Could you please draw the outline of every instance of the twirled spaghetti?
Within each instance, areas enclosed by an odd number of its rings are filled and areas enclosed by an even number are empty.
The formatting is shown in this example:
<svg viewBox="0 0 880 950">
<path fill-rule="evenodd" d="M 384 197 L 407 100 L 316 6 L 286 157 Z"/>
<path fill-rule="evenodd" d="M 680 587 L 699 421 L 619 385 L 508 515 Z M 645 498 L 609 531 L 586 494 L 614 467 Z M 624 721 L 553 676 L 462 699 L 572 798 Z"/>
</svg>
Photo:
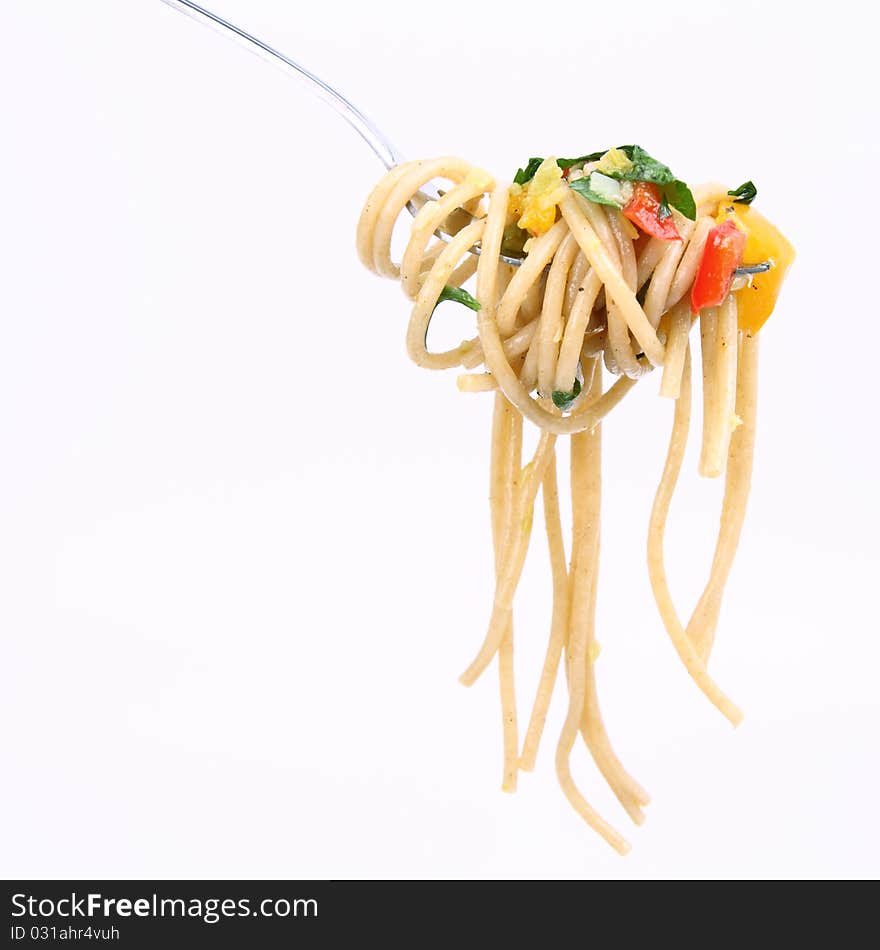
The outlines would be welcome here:
<svg viewBox="0 0 880 950">
<path fill-rule="evenodd" d="M 368 198 L 358 226 L 357 245 L 361 261 L 377 274 L 398 280 L 413 304 L 406 336 L 407 352 L 418 365 L 431 369 L 464 368 L 458 387 L 465 392 L 494 392 L 491 455 L 490 500 L 496 583 L 489 623 L 482 645 L 460 680 L 470 686 L 498 656 L 504 739 L 503 789 L 514 791 L 519 770 L 532 770 L 561 662 L 568 687 L 568 711 L 557 748 L 556 769 L 563 791 L 577 812 L 619 852 L 629 850 L 626 841 L 590 807 L 571 777 L 569 759 L 579 734 L 625 811 L 639 824 L 649 797 L 615 756 L 601 717 L 594 676 L 602 421 L 646 373 L 661 369 L 660 394 L 676 401 L 670 444 L 648 529 L 648 572 L 660 615 L 675 648 L 700 690 L 736 726 L 742 713 L 711 679 L 707 668 L 725 585 L 743 524 L 751 474 L 757 393 L 758 331 L 773 306 L 782 276 L 793 255 L 784 237 L 748 206 L 755 193 L 751 182 L 734 192 L 716 183 L 689 189 L 636 145 L 570 160 L 533 159 L 511 186 L 455 157 L 405 163 L 387 172 Z M 691 407 L 691 326 L 698 319 L 703 383 L 702 476 L 726 475 L 721 524 L 708 582 L 688 622 L 680 619 L 666 582 L 663 545 L 667 515 L 684 455 Z M 533 508 L 541 491 L 553 586 L 549 645 L 524 740 L 520 750 L 513 673 L 513 602 L 531 536 Z M 426 340 L 429 324 L 440 299 L 456 299 L 476 310 L 477 336 L 448 351 L 429 352 Z M 557 438 L 570 435 L 571 537 L 568 559 L 561 524 L 557 478 Z M 420 202 L 421 188 L 437 180 L 445 183 L 438 198 L 421 203 L 399 265 L 391 259 L 391 234 L 409 202 Z M 522 466 L 523 419 L 542 430 L 533 458 Z M 772 271 L 751 279 L 733 273 L 744 263 L 770 263 Z M 521 254 L 519 267 L 503 262 L 500 255 Z M 606 389 L 603 385 L 603 366 L 618 378 Z M 460 289 L 475 276 L 474 296 Z"/>
</svg>

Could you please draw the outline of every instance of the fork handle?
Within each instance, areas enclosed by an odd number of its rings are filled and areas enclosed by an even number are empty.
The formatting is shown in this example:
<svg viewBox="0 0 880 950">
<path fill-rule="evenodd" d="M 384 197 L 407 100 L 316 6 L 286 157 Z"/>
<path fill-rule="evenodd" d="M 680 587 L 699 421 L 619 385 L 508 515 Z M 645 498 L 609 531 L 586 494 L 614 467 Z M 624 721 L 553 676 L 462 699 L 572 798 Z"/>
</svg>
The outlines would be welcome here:
<svg viewBox="0 0 880 950">
<path fill-rule="evenodd" d="M 342 94 L 304 67 L 264 42 L 212 12 L 189 0 L 161 0 L 167 5 L 214 29 L 266 61 L 281 68 L 322 100 L 351 125 L 388 169 L 404 161 L 403 156 L 365 114 L 345 98 Z"/>
</svg>

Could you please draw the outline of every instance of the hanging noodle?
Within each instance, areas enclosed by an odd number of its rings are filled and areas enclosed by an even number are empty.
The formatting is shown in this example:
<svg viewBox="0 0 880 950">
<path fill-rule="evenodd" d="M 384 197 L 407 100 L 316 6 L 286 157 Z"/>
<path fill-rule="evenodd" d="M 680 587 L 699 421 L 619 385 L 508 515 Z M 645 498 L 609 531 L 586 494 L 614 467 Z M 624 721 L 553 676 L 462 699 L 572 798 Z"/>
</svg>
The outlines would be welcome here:
<svg viewBox="0 0 880 950">
<path fill-rule="evenodd" d="M 357 244 L 362 263 L 378 274 L 399 280 L 413 304 L 406 338 L 407 352 L 418 365 L 433 369 L 463 367 L 457 384 L 463 392 L 495 392 L 491 444 L 490 504 L 496 587 L 483 642 L 460 681 L 471 686 L 497 655 L 503 726 L 503 790 L 515 791 L 518 772 L 533 770 L 561 664 L 568 689 L 568 710 L 556 750 L 556 770 L 561 787 L 575 810 L 621 854 L 630 846 L 588 803 L 573 779 L 569 762 L 579 735 L 623 808 L 639 824 L 649 797 L 624 768 L 613 749 L 601 718 L 595 675 L 598 648 L 595 635 L 601 487 L 601 422 L 643 376 L 661 367 L 660 394 L 675 401 L 670 445 L 647 531 L 649 577 L 662 622 L 686 669 L 711 702 L 736 726 L 743 715 L 712 681 L 707 668 L 723 595 L 744 520 L 754 450 L 758 335 L 740 325 L 737 286 L 718 303 L 693 314 L 689 296 L 729 191 L 717 184 L 695 187 L 693 221 L 672 210 L 680 241 L 642 235 L 616 207 L 595 203 L 563 184 L 555 198 L 555 218 L 533 236 L 518 268 L 499 260 L 511 225 L 516 223 L 509 185 L 455 157 L 405 163 L 389 171 L 369 196 L 359 222 Z M 719 533 L 708 581 L 687 625 L 682 623 L 667 584 L 663 552 L 667 516 L 684 457 L 691 410 L 691 325 L 699 322 L 704 422 L 699 471 L 710 478 L 726 473 Z M 541 491 L 553 589 L 549 643 L 520 753 L 514 683 L 514 599 L 531 538 L 533 510 Z M 429 352 L 425 337 L 443 289 L 459 288 L 475 274 L 476 336 L 445 352 Z M 572 526 L 568 564 L 561 521 L 556 450 L 561 435 L 569 435 Z M 391 261 L 391 234 L 410 200 L 419 206 L 400 265 Z M 541 435 L 532 458 L 522 466 L 523 419 L 538 425 Z M 425 201 L 419 189 L 437 179 L 446 183 L 438 199 Z M 605 389 L 603 365 L 619 377 Z"/>
</svg>

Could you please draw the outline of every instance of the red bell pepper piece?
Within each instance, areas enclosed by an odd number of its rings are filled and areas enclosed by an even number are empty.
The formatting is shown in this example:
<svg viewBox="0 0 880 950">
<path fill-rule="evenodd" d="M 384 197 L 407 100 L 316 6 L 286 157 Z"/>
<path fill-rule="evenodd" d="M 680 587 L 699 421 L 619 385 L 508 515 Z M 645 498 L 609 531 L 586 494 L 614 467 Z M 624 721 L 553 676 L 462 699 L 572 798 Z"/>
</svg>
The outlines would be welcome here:
<svg viewBox="0 0 880 950">
<path fill-rule="evenodd" d="M 706 307 L 717 306 L 721 304 L 729 292 L 736 268 L 742 263 L 748 236 L 731 220 L 726 220 L 709 232 L 691 294 L 691 311 L 695 314 Z"/>
<path fill-rule="evenodd" d="M 646 182 L 636 182 L 631 200 L 622 210 L 625 217 L 635 224 L 644 232 L 654 237 L 670 241 L 680 241 L 681 239 L 671 214 L 661 215 L 661 199 L 659 187 L 655 184 Z"/>
</svg>

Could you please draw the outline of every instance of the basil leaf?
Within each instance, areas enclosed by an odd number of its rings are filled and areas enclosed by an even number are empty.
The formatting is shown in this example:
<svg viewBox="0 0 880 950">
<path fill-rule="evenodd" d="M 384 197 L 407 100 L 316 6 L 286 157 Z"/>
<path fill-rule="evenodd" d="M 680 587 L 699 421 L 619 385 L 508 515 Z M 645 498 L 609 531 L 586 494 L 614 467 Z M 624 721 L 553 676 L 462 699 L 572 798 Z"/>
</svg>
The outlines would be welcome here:
<svg viewBox="0 0 880 950">
<path fill-rule="evenodd" d="M 676 179 L 663 188 L 663 199 L 687 218 L 691 220 L 696 220 L 696 204 L 692 193 L 688 186 L 681 180 Z"/>
<path fill-rule="evenodd" d="M 514 183 L 521 185 L 525 184 L 533 178 L 537 170 L 543 162 L 543 158 L 531 157 L 525 168 L 519 168 L 514 178 Z"/>
<path fill-rule="evenodd" d="M 441 292 L 435 305 L 434 310 L 441 302 L 450 300 L 464 305 L 475 311 L 479 311 L 481 307 L 480 303 L 473 296 L 463 289 L 446 285 Z"/>
<path fill-rule="evenodd" d="M 752 181 L 747 181 L 734 190 L 728 191 L 727 194 L 733 197 L 736 202 L 742 203 L 747 205 L 751 203 L 757 195 L 757 189 Z"/>
<path fill-rule="evenodd" d="M 556 407 L 563 411 L 568 411 L 581 392 L 581 382 L 576 378 L 571 392 L 557 391 L 553 391 L 551 398 Z"/>
<path fill-rule="evenodd" d="M 672 213 L 665 194 L 662 194 L 658 210 L 658 220 L 664 220 L 671 217 Z"/>
<path fill-rule="evenodd" d="M 594 203 L 606 205 L 617 208 L 621 207 L 620 203 L 612 200 L 605 196 L 593 190 L 590 186 L 590 178 L 580 178 L 569 184 L 570 189 Z"/>
<path fill-rule="evenodd" d="M 602 152 L 595 152 L 580 157 L 567 159 L 561 158 L 557 159 L 557 164 L 564 170 L 572 167 L 576 165 L 582 165 L 599 159 L 606 153 Z"/>
<path fill-rule="evenodd" d="M 620 180 L 641 181 L 664 185 L 669 184 L 675 181 L 675 177 L 669 168 L 652 157 L 638 145 L 619 146 L 633 164 L 631 168 L 624 171 L 614 171 L 608 172 L 609 176 Z"/>
<path fill-rule="evenodd" d="M 609 171 L 607 175 L 618 180 L 639 181 L 656 184 L 661 187 L 661 191 L 664 201 L 661 205 L 661 218 L 665 216 L 663 213 L 664 205 L 673 207 L 691 220 L 696 219 L 696 204 L 689 187 L 682 181 L 676 178 L 668 167 L 651 156 L 638 145 L 627 145 L 619 147 L 627 156 L 633 164 L 631 168 L 624 171 Z"/>
</svg>

